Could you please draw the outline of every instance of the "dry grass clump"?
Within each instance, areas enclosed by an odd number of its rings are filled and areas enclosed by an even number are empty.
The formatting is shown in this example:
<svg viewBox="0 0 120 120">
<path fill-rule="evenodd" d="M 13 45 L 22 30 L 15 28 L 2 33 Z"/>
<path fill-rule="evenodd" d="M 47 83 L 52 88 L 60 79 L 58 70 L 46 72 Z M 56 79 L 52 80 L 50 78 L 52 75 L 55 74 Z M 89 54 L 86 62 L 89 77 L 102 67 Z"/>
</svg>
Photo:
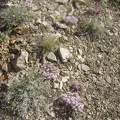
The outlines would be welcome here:
<svg viewBox="0 0 120 120">
<path fill-rule="evenodd" d="M 47 34 L 38 40 L 39 42 L 39 48 L 41 52 L 42 50 L 42 53 L 51 52 L 55 50 L 57 46 L 57 41 L 55 36 L 51 34 Z"/>
</svg>

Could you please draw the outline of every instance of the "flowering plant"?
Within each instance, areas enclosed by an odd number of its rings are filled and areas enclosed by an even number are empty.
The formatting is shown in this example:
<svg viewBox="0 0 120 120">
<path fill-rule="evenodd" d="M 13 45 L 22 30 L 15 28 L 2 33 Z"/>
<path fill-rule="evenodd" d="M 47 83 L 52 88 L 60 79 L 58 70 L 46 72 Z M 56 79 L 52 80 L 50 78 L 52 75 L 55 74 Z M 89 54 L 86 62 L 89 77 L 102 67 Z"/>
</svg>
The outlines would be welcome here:
<svg viewBox="0 0 120 120">
<path fill-rule="evenodd" d="M 68 92 L 64 94 L 59 98 L 60 102 L 62 102 L 65 106 L 69 106 L 71 109 L 76 110 L 79 112 L 83 112 L 84 108 L 84 105 L 83 100 L 79 94 L 75 92 L 74 93 L 70 92 Z"/>
<path fill-rule="evenodd" d="M 77 24 L 78 20 L 77 18 L 71 15 L 69 15 L 63 18 L 64 22 L 72 24 Z"/>
<path fill-rule="evenodd" d="M 60 73 L 60 72 L 59 68 L 52 63 L 47 61 L 44 62 L 44 63 L 40 68 L 39 74 L 45 79 L 48 80 L 56 80 Z"/>
<path fill-rule="evenodd" d="M 82 86 L 79 82 L 75 81 L 73 83 L 72 81 L 71 88 L 77 91 L 81 89 Z"/>
<path fill-rule="evenodd" d="M 97 7 L 89 7 L 87 10 L 88 13 L 96 13 L 97 14 L 101 12 L 102 10 L 102 8 L 100 7 L 95 6 Z"/>
</svg>

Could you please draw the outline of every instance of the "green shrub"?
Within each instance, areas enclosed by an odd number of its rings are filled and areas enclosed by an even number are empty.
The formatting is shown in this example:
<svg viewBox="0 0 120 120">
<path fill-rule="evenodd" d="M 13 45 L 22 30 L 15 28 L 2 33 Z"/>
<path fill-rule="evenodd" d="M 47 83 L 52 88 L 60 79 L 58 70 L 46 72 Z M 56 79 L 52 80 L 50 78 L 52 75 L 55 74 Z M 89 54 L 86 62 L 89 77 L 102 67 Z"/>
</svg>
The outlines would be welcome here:
<svg viewBox="0 0 120 120">
<path fill-rule="evenodd" d="M 31 18 L 36 18 L 35 14 L 31 11 L 24 7 L 20 6 L 13 6 L 9 7 L 6 9 L 1 13 L 2 21 L 0 23 L 0 27 L 6 27 L 8 29 L 12 27 L 21 25 L 25 22 L 29 22 L 33 19 Z"/>
</svg>

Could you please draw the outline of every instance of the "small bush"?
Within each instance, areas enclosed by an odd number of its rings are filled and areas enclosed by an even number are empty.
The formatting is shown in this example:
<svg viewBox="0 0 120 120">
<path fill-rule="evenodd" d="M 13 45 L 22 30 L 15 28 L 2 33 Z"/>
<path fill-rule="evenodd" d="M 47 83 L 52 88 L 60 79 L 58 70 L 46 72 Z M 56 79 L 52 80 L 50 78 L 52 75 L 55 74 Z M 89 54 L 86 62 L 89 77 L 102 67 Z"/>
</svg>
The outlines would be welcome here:
<svg viewBox="0 0 120 120">
<path fill-rule="evenodd" d="M 55 36 L 54 36 L 50 34 L 51 35 L 47 34 L 49 35 L 46 35 L 41 38 L 40 38 L 39 42 L 40 40 L 39 45 L 40 51 L 44 52 L 42 53 L 50 52 L 54 51 L 57 46 L 57 42 Z"/>
<path fill-rule="evenodd" d="M 36 18 L 35 14 L 34 14 L 26 8 L 21 6 L 13 6 L 9 7 L 6 9 L 1 13 L 2 21 L 1 20 L 0 24 L 1 22 L 0 27 L 6 27 L 8 29 L 12 27 L 21 25 L 25 22 L 29 22 L 33 19 L 31 18 Z"/>
</svg>

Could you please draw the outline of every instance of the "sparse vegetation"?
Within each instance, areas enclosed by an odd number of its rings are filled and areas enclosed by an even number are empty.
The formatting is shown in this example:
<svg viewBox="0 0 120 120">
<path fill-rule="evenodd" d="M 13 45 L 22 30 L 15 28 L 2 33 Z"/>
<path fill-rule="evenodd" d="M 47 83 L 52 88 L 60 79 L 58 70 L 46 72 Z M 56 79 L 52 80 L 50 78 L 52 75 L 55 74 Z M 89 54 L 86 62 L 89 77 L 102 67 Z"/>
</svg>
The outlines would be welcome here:
<svg viewBox="0 0 120 120">
<path fill-rule="evenodd" d="M 40 103 L 39 104 L 40 100 L 42 104 L 42 99 L 36 97 L 39 96 L 39 97 L 42 96 L 47 96 L 48 94 L 49 88 L 46 86 L 45 86 L 43 81 L 41 77 L 39 76 L 41 75 L 38 76 L 36 69 L 33 68 L 28 74 L 26 78 L 25 76 L 20 82 L 14 84 L 14 86 L 11 86 L 13 87 L 8 89 L 8 93 L 5 100 L 4 100 L 2 105 L 0 105 L 6 109 L 6 110 L 10 109 L 8 110 L 12 113 L 10 114 L 15 114 L 22 118 L 22 119 L 26 119 L 27 114 L 31 112 L 29 111 L 39 112 L 36 110 L 40 108 L 39 107 L 35 109 L 34 108 L 30 110 L 29 109 L 30 105 L 32 108 L 32 106 L 31 102 L 32 103 L 36 102 L 38 106 Z M 5 105 L 10 106 L 5 108 Z M 35 116 L 38 117 L 40 116 Z M 38 114 L 37 112 L 36 114 Z M 27 107 L 24 107 L 25 106 Z"/>
<path fill-rule="evenodd" d="M 55 49 L 57 46 L 57 42 L 55 36 L 54 36 L 50 34 L 47 34 L 43 37 L 38 39 L 39 46 L 38 50 L 39 48 L 41 52 L 42 50 L 43 53 L 50 52 L 54 50 L 55 50 Z"/>
<path fill-rule="evenodd" d="M 26 22 L 29 22 L 33 19 L 31 18 L 36 18 L 35 14 L 31 11 L 30 11 L 26 8 L 22 6 L 12 6 L 10 7 L 9 7 L 2 12 L 1 15 L 2 19 L 0 23 L 0 28 L 4 28 L 9 29 L 16 26 L 19 26 Z"/>
<path fill-rule="evenodd" d="M 9 39 L 8 32 L 0 32 L 0 42 L 1 42 L 5 41 Z"/>
</svg>

